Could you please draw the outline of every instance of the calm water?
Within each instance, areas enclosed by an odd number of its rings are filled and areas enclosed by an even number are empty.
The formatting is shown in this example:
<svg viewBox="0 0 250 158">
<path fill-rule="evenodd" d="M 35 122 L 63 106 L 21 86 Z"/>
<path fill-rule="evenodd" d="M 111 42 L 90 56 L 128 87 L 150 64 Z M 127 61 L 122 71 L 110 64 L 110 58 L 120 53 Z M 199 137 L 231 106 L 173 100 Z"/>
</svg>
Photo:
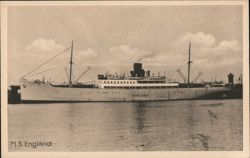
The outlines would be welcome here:
<svg viewBox="0 0 250 158">
<path fill-rule="evenodd" d="M 43 104 L 25 104 L 9 105 L 8 113 L 9 125 L 9 143 L 9 147 L 10 151 L 168 151 L 175 150 L 179 151 L 202 150 L 242 150 L 242 129 L 243 113 L 242 100 L 204 100 L 200 101 L 177 101 L 155 102 L 130 102 L 108 103 L 87 103 Z M 49 144 L 42 146 L 33 147 L 24 143 L 36 143 L 37 141 L 42 142 L 52 142 L 51 147 Z M 22 142 L 22 146 L 15 145 L 13 144 Z"/>
</svg>

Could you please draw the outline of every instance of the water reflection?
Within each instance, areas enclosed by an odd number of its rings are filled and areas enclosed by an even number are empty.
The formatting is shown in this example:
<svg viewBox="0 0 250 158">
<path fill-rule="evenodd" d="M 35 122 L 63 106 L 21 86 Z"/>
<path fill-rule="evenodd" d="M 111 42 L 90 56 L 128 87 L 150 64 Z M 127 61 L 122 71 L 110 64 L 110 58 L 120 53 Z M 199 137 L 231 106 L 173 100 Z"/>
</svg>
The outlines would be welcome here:
<svg viewBox="0 0 250 158">
<path fill-rule="evenodd" d="M 148 111 L 149 112 L 147 108 L 149 103 L 147 102 L 137 102 L 133 104 L 133 116 L 132 114 L 133 120 L 133 125 L 132 130 L 134 134 L 133 134 L 135 138 L 134 138 L 136 141 L 136 150 L 141 151 L 151 150 L 150 149 L 150 139 L 149 128 L 150 130 L 149 120 L 146 119 L 150 119 L 147 115 Z"/>
<path fill-rule="evenodd" d="M 74 118 L 76 114 L 75 111 L 75 106 L 71 103 L 70 102 L 67 106 L 67 110 L 65 110 L 66 114 L 64 115 L 68 117 L 65 117 L 65 122 L 64 122 L 66 126 L 67 126 L 65 131 L 63 132 L 66 132 L 68 136 L 69 137 L 65 137 L 65 141 L 66 141 L 65 145 L 67 149 L 68 147 L 69 151 L 72 151 L 73 150 L 71 146 L 69 145 L 71 144 L 70 141 L 75 139 L 74 132 L 75 127 L 74 122 Z"/>
<path fill-rule="evenodd" d="M 139 102 L 137 103 L 136 103 L 133 105 L 134 109 L 134 114 L 133 116 L 135 128 L 135 133 L 138 134 L 145 133 L 147 129 L 145 127 L 146 115 L 145 117 L 146 111 L 146 106 L 145 104 L 147 103 L 143 102 Z"/>
</svg>

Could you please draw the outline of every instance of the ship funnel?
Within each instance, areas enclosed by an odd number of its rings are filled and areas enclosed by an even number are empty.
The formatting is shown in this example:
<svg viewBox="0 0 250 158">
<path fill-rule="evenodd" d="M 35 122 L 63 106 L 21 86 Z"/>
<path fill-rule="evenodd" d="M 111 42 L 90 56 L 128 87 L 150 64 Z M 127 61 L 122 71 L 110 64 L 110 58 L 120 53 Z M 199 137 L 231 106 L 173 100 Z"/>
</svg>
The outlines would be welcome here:
<svg viewBox="0 0 250 158">
<path fill-rule="evenodd" d="M 145 77 L 145 71 L 146 70 L 142 69 L 142 63 L 134 63 L 133 67 L 133 71 L 130 71 L 131 76 L 134 77 Z"/>
</svg>

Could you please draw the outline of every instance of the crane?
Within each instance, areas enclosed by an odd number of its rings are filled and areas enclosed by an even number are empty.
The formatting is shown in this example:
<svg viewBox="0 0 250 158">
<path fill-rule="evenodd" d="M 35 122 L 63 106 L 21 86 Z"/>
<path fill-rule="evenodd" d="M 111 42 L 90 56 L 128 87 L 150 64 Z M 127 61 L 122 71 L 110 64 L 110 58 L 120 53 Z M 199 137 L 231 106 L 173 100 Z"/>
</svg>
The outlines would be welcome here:
<svg viewBox="0 0 250 158">
<path fill-rule="evenodd" d="M 87 67 L 87 69 L 74 81 L 73 84 L 77 83 L 78 80 L 89 70 L 90 70 L 90 67 Z"/>
<path fill-rule="evenodd" d="M 185 76 L 181 71 L 180 69 L 177 69 L 178 74 L 181 76 L 185 83 L 186 81 L 187 83 L 187 78 Z"/>
</svg>

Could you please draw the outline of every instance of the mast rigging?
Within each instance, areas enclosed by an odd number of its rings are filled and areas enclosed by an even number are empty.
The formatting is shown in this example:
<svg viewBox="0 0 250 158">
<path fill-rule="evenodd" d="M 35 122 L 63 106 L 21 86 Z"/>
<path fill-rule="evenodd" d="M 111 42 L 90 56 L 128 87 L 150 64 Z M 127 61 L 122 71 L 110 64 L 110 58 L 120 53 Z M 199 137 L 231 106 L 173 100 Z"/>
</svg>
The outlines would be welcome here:
<svg viewBox="0 0 250 158">
<path fill-rule="evenodd" d="M 22 76 L 20 79 L 22 79 L 27 76 L 34 72 L 35 71 L 40 68 L 44 65 L 48 63 L 54 59 L 58 56 L 64 53 L 68 50 L 71 49 L 69 48 L 71 47 L 67 48 L 64 50 L 60 52 L 51 58 L 40 65 L 36 67 L 29 72 Z"/>
</svg>

